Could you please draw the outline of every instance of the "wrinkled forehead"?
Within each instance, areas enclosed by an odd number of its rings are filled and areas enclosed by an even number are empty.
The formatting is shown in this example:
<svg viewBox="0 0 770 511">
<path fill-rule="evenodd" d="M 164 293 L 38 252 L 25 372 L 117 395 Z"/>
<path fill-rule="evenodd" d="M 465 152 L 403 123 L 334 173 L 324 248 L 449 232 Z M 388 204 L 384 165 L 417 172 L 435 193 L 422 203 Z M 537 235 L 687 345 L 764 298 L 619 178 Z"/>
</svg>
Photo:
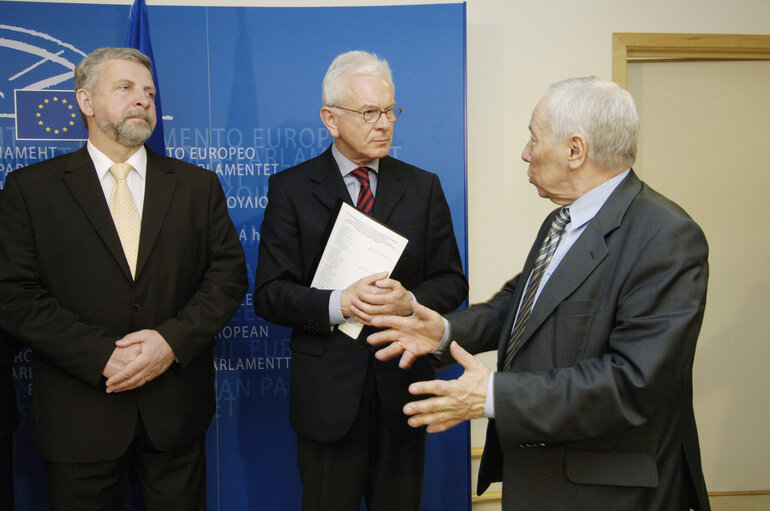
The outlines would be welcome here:
<svg viewBox="0 0 770 511">
<path fill-rule="evenodd" d="M 549 132 L 550 130 L 549 124 L 547 120 L 547 114 L 548 96 L 544 96 L 536 105 L 533 110 L 529 126 L 530 131 L 540 133 Z"/>
</svg>

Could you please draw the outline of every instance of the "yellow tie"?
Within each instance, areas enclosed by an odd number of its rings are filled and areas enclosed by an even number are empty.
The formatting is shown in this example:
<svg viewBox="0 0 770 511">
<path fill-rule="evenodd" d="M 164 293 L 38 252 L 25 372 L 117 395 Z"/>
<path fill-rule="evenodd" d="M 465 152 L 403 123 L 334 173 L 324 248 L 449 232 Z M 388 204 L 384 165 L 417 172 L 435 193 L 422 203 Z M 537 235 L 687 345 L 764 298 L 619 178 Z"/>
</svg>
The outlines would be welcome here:
<svg viewBox="0 0 770 511">
<path fill-rule="evenodd" d="M 127 176 L 133 167 L 127 163 L 112 164 L 109 170 L 116 180 L 111 193 L 110 206 L 110 211 L 122 245 L 131 273 L 133 278 L 135 274 L 139 243 L 141 222 L 138 210 L 133 196 L 127 184 Z"/>
</svg>

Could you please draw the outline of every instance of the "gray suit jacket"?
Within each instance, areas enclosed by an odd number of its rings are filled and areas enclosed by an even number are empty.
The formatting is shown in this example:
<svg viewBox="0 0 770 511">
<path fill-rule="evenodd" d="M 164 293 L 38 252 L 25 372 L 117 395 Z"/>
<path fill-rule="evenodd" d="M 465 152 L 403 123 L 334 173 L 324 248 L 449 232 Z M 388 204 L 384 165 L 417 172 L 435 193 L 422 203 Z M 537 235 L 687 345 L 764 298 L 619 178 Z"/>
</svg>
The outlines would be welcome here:
<svg viewBox="0 0 770 511">
<path fill-rule="evenodd" d="M 544 221 L 521 274 L 510 281 L 489 301 L 449 315 L 453 337 L 472 353 L 498 348 L 499 367 L 494 382 L 496 420 L 490 421 L 479 477 L 479 494 L 494 480 L 503 480 L 503 509 L 532 510 L 645 510 L 709 509 L 692 406 L 692 363 L 705 305 L 708 271 L 708 247 L 701 229 L 681 208 L 645 185 L 632 173 L 619 185 L 564 258 L 541 293 L 519 343 L 510 371 L 503 371 L 501 367 L 516 310 L 539 247 L 556 211 Z"/>
</svg>

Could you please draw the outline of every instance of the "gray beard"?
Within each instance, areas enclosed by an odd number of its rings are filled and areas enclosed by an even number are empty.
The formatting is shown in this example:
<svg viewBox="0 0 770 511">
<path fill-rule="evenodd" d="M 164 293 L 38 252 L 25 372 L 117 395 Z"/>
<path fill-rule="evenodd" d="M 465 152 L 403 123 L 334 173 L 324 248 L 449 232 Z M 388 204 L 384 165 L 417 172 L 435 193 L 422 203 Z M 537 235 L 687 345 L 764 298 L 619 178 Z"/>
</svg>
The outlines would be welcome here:
<svg viewBox="0 0 770 511">
<path fill-rule="evenodd" d="M 153 128 L 146 124 L 140 123 L 135 124 L 127 122 L 127 118 L 135 116 L 138 112 L 132 111 L 127 113 L 121 121 L 116 124 L 107 121 L 99 115 L 94 115 L 98 125 L 102 131 L 120 144 L 126 147 L 135 147 L 143 144 L 151 135 Z M 149 115 L 146 116 L 149 123 Z"/>
</svg>

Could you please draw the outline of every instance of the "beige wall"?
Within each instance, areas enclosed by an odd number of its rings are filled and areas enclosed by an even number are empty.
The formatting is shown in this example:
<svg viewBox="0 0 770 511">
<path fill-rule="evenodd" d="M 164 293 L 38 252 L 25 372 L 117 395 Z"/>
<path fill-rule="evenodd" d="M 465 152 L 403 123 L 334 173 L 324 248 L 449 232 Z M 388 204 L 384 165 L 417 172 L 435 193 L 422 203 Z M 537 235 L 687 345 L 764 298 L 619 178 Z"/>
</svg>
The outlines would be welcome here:
<svg viewBox="0 0 770 511">
<path fill-rule="evenodd" d="M 770 0 L 594 0 L 581 2 L 570 0 L 468 0 L 467 7 L 468 104 L 469 259 L 472 302 L 483 300 L 500 287 L 502 282 L 520 269 L 538 226 L 552 205 L 539 198 L 525 177 L 525 166 L 520 159 L 520 152 L 528 136 L 527 127 L 532 108 L 551 82 L 572 76 L 595 75 L 610 79 L 611 75 L 611 32 L 656 32 L 770 34 Z M 367 0 L 329 2 L 321 0 L 162 1 L 148 0 L 148 4 L 193 5 L 302 6 L 435 3 L 446 2 Z M 707 404 L 722 409 L 724 416 L 732 412 L 729 403 L 719 401 Z M 765 467 L 764 482 L 767 490 L 770 478 Z M 742 366 L 725 367 L 728 371 L 742 371 Z M 767 344 L 762 355 L 765 361 L 769 359 Z M 767 332 L 756 332 L 767 340 Z M 474 443 L 478 445 L 483 437 L 476 437 Z M 702 438 L 702 443 L 711 442 L 711 438 Z M 113 3 L 130 4 L 128 0 Z"/>
</svg>

